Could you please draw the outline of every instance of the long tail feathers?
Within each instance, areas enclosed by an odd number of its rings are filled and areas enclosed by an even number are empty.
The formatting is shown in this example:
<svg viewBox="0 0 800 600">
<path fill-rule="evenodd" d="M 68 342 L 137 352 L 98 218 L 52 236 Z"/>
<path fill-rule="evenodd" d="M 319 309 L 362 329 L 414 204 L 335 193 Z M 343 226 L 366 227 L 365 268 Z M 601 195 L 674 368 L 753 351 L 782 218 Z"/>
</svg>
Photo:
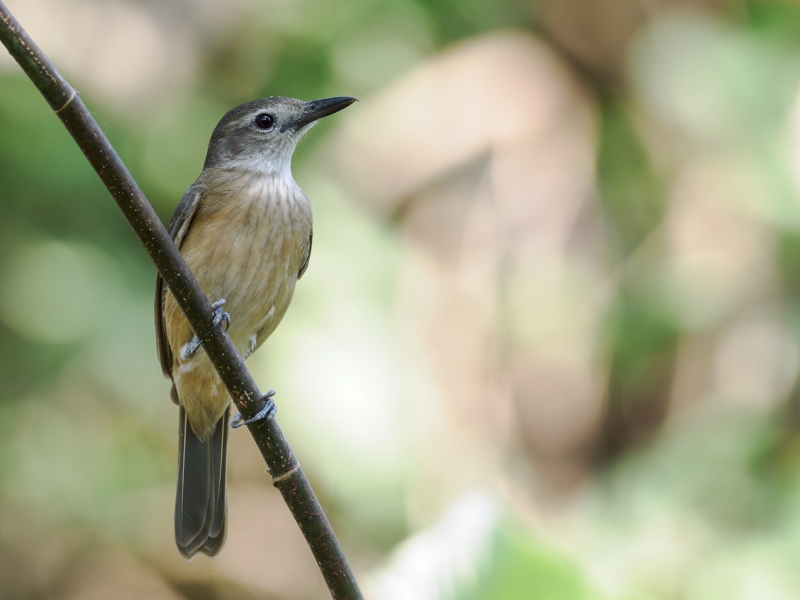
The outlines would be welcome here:
<svg viewBox="0 0 800 600">
<path fill-rule="evenodd" d="M 189 560 L 199 551 L 211 556 L 216 555 L 224 545 L 226 530 L 226 477 L 228 422 L 229 408 L 217 423 L 212 438 L 206 442 L 200 441 L 189 426 L 183 406 L 180 410 L 179 465 L 175 515 L 175 535 L 178 548 L 182 555 Z"/>
</svg>

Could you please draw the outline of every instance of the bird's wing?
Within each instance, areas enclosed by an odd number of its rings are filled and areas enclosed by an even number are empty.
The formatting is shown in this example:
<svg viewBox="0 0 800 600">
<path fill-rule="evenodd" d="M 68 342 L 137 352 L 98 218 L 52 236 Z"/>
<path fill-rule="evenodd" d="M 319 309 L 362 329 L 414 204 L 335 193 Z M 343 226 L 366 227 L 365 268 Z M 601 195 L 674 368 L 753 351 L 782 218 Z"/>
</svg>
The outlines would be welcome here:
<svg viewBox="0 0 800 600">
<path fill-rule="evenodd" d="M 199 205 L 203 190 L 198 184 L 194 184 L 183 195 L 172 217 L 168 230 L 177 247 L 180 248 Z M 158 355 L 164 376 L 171 379 L 173 359 L 165 329 L 163 315 L 165 285 L 159 273 L 157 276 L 155 298 L 155 320 L 157 347 Z M 178 401 L 175 397 L 173 387 L 173 400 Z"/>
<path fill-rule="evenodd" d="M 313 228 L 309 233 L 308 243 L 305 250 L 305 254 L 298 273 L 298 280 L 301 278 L 307 269 L 309 262 L 312 247 L 313 239 Z"/>
<path fill-rule="evenodd" d="M 309 262 L 313 240 L 313 229 L 310 228 L 307 243 L 303 244 L 300 249 L 300 252 L 303 257 L 298 273 L 297 279 L 299 280 L 303 275 L 307 269 Z M 253 352 L 263 343 L 266 338 L 267 332 L 271 329 L 271 324 L 267 324 L 256 332 L 256 341 L 251 350 Z"/>
</svg>

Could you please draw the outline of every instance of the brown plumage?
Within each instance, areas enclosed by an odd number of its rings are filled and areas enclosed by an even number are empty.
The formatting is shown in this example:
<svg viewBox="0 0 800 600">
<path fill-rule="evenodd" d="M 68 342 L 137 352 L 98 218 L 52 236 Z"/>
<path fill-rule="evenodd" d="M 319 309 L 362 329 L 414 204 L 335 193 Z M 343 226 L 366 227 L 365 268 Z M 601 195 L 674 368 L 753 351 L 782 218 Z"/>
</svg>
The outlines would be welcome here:
<svg viewBox="0 0 800 600">
<path fill-rule="evenodd" d="M 351 98 L 335 98 L 308 102 L 277 97 L 254 101 L 235 108 L 225 115 L 213 132 L 203 172 L 180 200 L 168 230 L 210 300 L 225 299 L 224 309 L 230 316 L 228 334 L 245 359 L 274 331 L 288 308 L 296 283 L 307 267 L 312 243 L 312 217 L 310 203 L 290 174 L 291 157 L 297 142 L 319 117 L 338 111 L 355 101 Z M 163 372 L 173 382 L 172 398 L 180 407 L 180 438 L 178 488 L 176 500 L 175 531 L 178 548 L 187 559 L 201 551 L 213 557 L 224 544 L 226 512 L 225 474 L 227 455 L 227 426 L 230 398 L 203 349 L 190 357 L 181 352 L 195 335 L 172 295 L 157 278 L 155 312 L 158 349 Z"/>
</svg>

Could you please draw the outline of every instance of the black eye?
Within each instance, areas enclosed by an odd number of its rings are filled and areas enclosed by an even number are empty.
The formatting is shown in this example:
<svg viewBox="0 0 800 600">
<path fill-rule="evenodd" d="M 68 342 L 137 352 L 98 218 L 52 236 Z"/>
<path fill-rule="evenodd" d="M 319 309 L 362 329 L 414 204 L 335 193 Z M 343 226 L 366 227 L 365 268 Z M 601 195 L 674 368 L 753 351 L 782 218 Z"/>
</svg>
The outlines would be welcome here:
<svg viewBox="0 0 800 600">
<path fill-rule="evenodd" d="M 256 116 L 255 119 L 255 124 L 258 128 L 263 129 L 268 129 L 273 126 L 274 121 L 274 117 L 269 114 L 264 113 Z"/>
</svg>

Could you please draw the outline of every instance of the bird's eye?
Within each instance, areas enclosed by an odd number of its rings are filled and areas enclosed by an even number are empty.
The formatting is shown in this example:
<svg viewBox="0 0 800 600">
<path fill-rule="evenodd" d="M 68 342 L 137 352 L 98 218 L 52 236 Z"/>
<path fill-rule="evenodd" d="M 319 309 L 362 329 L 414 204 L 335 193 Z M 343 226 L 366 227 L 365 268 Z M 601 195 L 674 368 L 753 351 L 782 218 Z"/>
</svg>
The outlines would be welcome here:
<svg viewBox="0 0 800 600">
<path fill-rule="evenodd" d="M 259 128 L 264 130 L 268 129 L 273 126 L 274 121 L 274 117 L 269 114 L 263 113 L 255 116 L 255 125 Z"/>
</svg>

